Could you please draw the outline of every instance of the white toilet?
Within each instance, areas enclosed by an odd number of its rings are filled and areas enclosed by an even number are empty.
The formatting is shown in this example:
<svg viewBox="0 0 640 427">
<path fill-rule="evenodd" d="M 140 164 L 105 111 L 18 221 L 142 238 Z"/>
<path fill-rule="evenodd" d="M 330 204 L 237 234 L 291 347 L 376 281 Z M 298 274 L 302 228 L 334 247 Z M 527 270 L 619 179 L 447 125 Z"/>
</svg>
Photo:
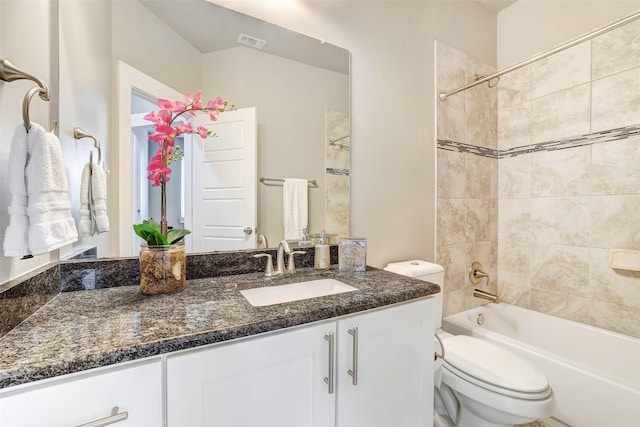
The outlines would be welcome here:
<svg viewBox="0 0 640 427">
<path fill-rule="evenodd" d="M 528 423 L 541 418 L 547 418 L 551 416 L 553 404 L 553 393 L 544 374 L 537 368 L 514 354 L 494 344 L 475 337 L 460 335 L 452 335 L 442 330 L 442 292 L 436 295 L 436 333 L 440 338 L 444 346 L 444 358 L 441 368 L 436 376 L 434 426 L 482 427 L 502 427 Z M 424 261 L 413 260 L 388 264 L 385 270 L 437 284 L 442 288 L 444 280 L 444 270 L 442 266 Z M 441 384 L 438 378 L 441 372 Z M 437 343 L 436 348 L 441 349 Z"/>
</svg>

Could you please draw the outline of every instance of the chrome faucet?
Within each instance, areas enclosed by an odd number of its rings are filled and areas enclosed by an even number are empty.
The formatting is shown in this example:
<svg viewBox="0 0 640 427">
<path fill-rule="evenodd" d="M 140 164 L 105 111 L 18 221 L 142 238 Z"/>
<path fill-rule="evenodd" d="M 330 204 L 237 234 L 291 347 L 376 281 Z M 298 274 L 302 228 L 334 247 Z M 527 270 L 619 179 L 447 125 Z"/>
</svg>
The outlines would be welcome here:
<svg viewBox="0 0 640 427">
<path fill-rule="evenodd" d="M 291 251 L 289 244 L 286 240 L 281 240 L 279 244 L 277 252 L 276 269 L 276 274 L 285 274 L 286 270 L 285 265 L 285 254 L 289 254 Z"/>
<path fill-rule="evenodd" d="M 481 279 L 486 278 L 487 280 L 487 285 L 489 285 L 490 278 L 488 274 L 483 271 L 483 267 L 481 263 L 477 261 L 474 261 L 471 266 L 469 273 L 469 278 L 471 282 L 475 285 L 479 283 Z M 498 296 L 490 292 L 475 288 L 473 291 L 473 296 L 476 297 L 488 300 L 497 304 L 498 300 Z"/>
</svg>

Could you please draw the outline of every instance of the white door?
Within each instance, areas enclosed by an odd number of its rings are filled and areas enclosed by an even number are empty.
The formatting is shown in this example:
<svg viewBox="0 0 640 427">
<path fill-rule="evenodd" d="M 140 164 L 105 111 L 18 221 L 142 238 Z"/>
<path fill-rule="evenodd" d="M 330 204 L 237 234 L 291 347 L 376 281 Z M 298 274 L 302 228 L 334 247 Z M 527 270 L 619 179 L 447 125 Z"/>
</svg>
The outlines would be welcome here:
<svg viewBox="0 0 640 427">
<path fill-rule="evenodd" d="M 431 427 L 433 419 L 433 382 L 434 300 L 431 298 L 349 317 L 338 320 L 337 333 L 338 339 L 337 378 L 338 386 L 337 427 L 404 427 Z"/>
<path fill-rule="evenodd" d="M 235 427 L 330 427 L 335 425 L 335 394 L 330 394 L 324 380 L 329 374 L 329 343 L 324 336 L 335 332 L 335 321 L 329 321 L 292 330 L 197 350 L 193 350 L 168 355 L 166 364 L 167 410 L 167 427 L 212 427 L 216 426 Z"/>
<path fill-rule="evenodd" d="M 256 108 L 245 108 L 220 114 L 217 121 L 212 122 L 206 114 L 197 115 L 193 120 L 194 129 L 201 124 L 213 132 L 218 136 L 203 139 L 194 135 L 191 161 L 192 165 L 192 231 L 191 238 L 195 252 L 222 250 L 231 250 L 255 248 L 255 239 L 254 232 L 257 225 L 256 178 Z"/>
</svg>

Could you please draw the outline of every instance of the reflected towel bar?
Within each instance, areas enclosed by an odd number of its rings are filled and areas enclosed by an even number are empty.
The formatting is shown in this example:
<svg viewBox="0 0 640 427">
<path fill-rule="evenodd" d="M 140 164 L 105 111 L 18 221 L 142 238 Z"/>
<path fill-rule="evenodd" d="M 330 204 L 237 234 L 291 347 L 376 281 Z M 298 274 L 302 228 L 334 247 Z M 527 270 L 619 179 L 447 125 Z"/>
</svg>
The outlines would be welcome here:
<svg viewBox="0 0 640 427">
<path fill-rule="evenodd" d="M 279 186 L 283 184 L 284 183 L 284 179 L 279 179 L 260 177 L 258 181 L 262 183 L 265 185 L 275 186 Z M 310 187 L 318 187 L 317 181 L 315 180 L 309 180 L 308 182 Z"/>
</svg>

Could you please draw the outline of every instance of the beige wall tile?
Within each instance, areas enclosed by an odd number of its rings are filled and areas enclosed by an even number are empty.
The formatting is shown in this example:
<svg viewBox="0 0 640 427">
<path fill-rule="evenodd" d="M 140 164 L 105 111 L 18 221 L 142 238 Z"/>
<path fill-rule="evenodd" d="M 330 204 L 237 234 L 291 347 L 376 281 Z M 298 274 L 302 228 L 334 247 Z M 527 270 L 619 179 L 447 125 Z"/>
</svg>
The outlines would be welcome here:
<svg viewBox="0 0 640 427">
<path fill-rule="evenodd" d="M 467 211 L 465 231 L 466 242 L 478 242 L 491 240 L 492 234 L 492 222 L 495 221 L 495 213 L 492 208 L 492 204 L 490 200 L 476 199 L 467 199 Z"/>
<path fill-rule="evenodd" d="M 561 150 L 532 153 L 532 165 L 531 190 L 533 197 L 552 197 L 590 195 L 590 173 L 591 147 L 587 146 Z"/>
<path fill-rule="evenodd" d="M 451 292 L 465 287 L 465 279 L 468 269 L 466 262 L 466 244 L 457 244 L 459 245 L 439 246 L 437 248 L 437 257 L 436 262 L 444 267 L 445 272 L 444 281 L 444 292 Z"/>
<path fill-rule="evenodd" d="M 465 310 L 465 289 L 461 289 L 451 292 L 445 293 L 443 296 L 443 317 L 458 313 Z"/>
<path fill-rule="evenodd" d="M 494 112 L 487 106 L 472 100 L 465 100 L 466 116 L 466 128 L 467 132 L 465 142 L 477 146 L 489 148 L 497 148 L 496 127 L 496 117 Z"/>
<path fill-rule="evenodd" d="M 499 241 L 498 246 L 498 283 L 497 285 L 499 298 L 504 302 L 529 308 L 529 292 L 530 284 L 529 275 L 531 252 L 531 243 Z"/>
<path fill-rule="evenodd" d="M 478 60 L 478 59 L 467 56 L 466 63 L 466 78 L 465 76 L 466 84 L 477 80 L 475 75 L 488 75 L 492 74 L 496 71 L 495 68 Z M 483 106 L 488 107 L 492 107 L 492 99 L 491 94 L 496 88 L 489 88 L 487 83 L 478 85 L 465 91 L 465 98 L 473 101 Z"/>
<path fill-rule="evenodd" d="M 500 199 L 527 198 L 531 198 L 531 172 L 532 168 L 531 163 L 532 154 L 519 155 L 521 156 L 503 158 L 499 160 L 498 165 L 499 174 L 498 179 L 498 195 Z"/>
<path fill-rule="evenodd" d="M 614 194 L 636 194 L 640 193 L 640 137 L 636 136 L 628 139 L 608 142 L 600 144 L 596 144 L 592 146 L 591 180 L 591 190 L 593 194 L 601 195 Z"/>
<path fill-rule="evenodd" d="M 531 126 L 531 102 L 525 102 L 525 103 L 506 108 L 500 108 L 498 111 L 498 149 L 503 150 L 511 148 L 529 145 L 532 141 Z"/>
<path fill-rule="evenodd" d="M 548 57 L 532 64 L 532 69 L 531 73 L 532 77 L 532 98 L 539 98 L 546 95 L 590 82 L 591 76 L 591 45 L 588 41 Z"/>
<path fill-rule="evenodd" d="M 570 245 L 575 246 L 587 246 L 589 242 L 590 206 L 587 198 L 542 198 L 531 200 L 531 221 L 530 228 L 532 235 L 532 241 L 540 243 Z"/>
<path fill-rule="evenodd" d="M 437 139 L 442 139 L 460 142 L 464 142 L 466 137 L 465 102 L 463 97 L 452 96 L 444 102 L 440 102 L 438 106 L 437 117 Z"/>
<path fill-rule="evenodd" d="M 540 98 L 533 99 L 531 109 L 531 121 L 532 143 L 541 142 L 560 139 L 573 136 L 587 134 L 590 130 L 590 106 L 591 100 L 589 83 L 550 94 Z"/>
<path fill-rule="evenodd" d="M 531 65 L 527 66 L 506 74 L 500 77 L 500 81 L 497 87 L 498 89 L 498 107 L 501 109 L 511 107 L 530 102 L 531 98 Z"/>
<path fill-rule="evenodd" d="M 497 163 L 496 159 L 471 154 L 467 154 L 465 161 L 466 193 L 466 198 L 485 199 L 495 199 L 495 178 L 497 174 Z"/>
<path fill-rule="evenodd" d="M 622 195 L 618 196 L 605 196 L 594 198 L 591 202 L 591 222 L 590 226 L 591 232 L 591 246 L 598 248 L 607 248 L 636 249 L 640 248 L 640 229 L 639 225 L 640 199 L 640 195 Z"/>
<path fill-rule="evenodd" d="M 589 323 L 594 326 L 618 332 L 624 334 L 640 338 L 640 309 L 626 307 L 604 302 L 596 301 L 591 301 L 590 316 Z"/>
<path fill-rule="evenodd" d="M 532 248 L 531 265 L 531 288 L 540 289 L 568 295 L 574 295 L 589 298 L 589 248 L 558 245 L 549 245 L 533 244 Z"/>
<path fill-rule="evenodd" d="M 436 61 L 437 71 L 436 75 L 438 91 L 449 91 L 464 85 L 466 77 L 465 72 L 467 55 L 460 51 L 437 41 L 436 44 Z"/>
<path fill-rule="evenodd" d="M 447 199 L 439 198 L 437 201 L 437 245 L 442 246 L 456 244 L 466 243 L 465 232 L 465 222 L 467 206 L 466 200 L 462 199 Z"/>
<path fill-rule="evenodd" d="M 531 226 L 531 199 L 501 199 L 498 203 L 498 236 L 500 241 L 527 242 L 532 241 Z"/>
<path fill-rule="evenodd" d="M 613 269 L 608 266 L 609 254 L 609 249 L 591 249 L 590 263 L 591 269 L 590 277 L 591 295 L 592 299 L 638 309 L 640 309 L 640 272 L 636 271 L 619 270 Z"/>
<path fill-rule="evenodd" d="M 636 68 L 593 81 L 592 86 L 593 97 L 591 116 L 591 128 L 593 132 L 611 129 L 640 123 L 640 81 L 640 67 Z"/>
<path fill-rule="evenodd" d="M 592 55 L 593 79 L 598 79 L 602 77 L 631 69 L 631 68 L 640 67 L 640 37 L 640 21 L 635 21 L 610 32 L 602 35 L 592 40 Z"/>
<path fill-rule="evenodd" d="M 567 295 L 531 288 L 531 309 L 559 317 L 584 323 L 588 323 L 589 319 L 589 300 L 585 298 L 571 295 Z"/>
<path fill-rule="evenodd" d="M 465 158 L 470 154 L 445 150 L 443 149 L 437 149 L 437 198 L 464 198 L 466 195 L 466 189 L 467 183 L 465 165 Z"/>
</svg>

